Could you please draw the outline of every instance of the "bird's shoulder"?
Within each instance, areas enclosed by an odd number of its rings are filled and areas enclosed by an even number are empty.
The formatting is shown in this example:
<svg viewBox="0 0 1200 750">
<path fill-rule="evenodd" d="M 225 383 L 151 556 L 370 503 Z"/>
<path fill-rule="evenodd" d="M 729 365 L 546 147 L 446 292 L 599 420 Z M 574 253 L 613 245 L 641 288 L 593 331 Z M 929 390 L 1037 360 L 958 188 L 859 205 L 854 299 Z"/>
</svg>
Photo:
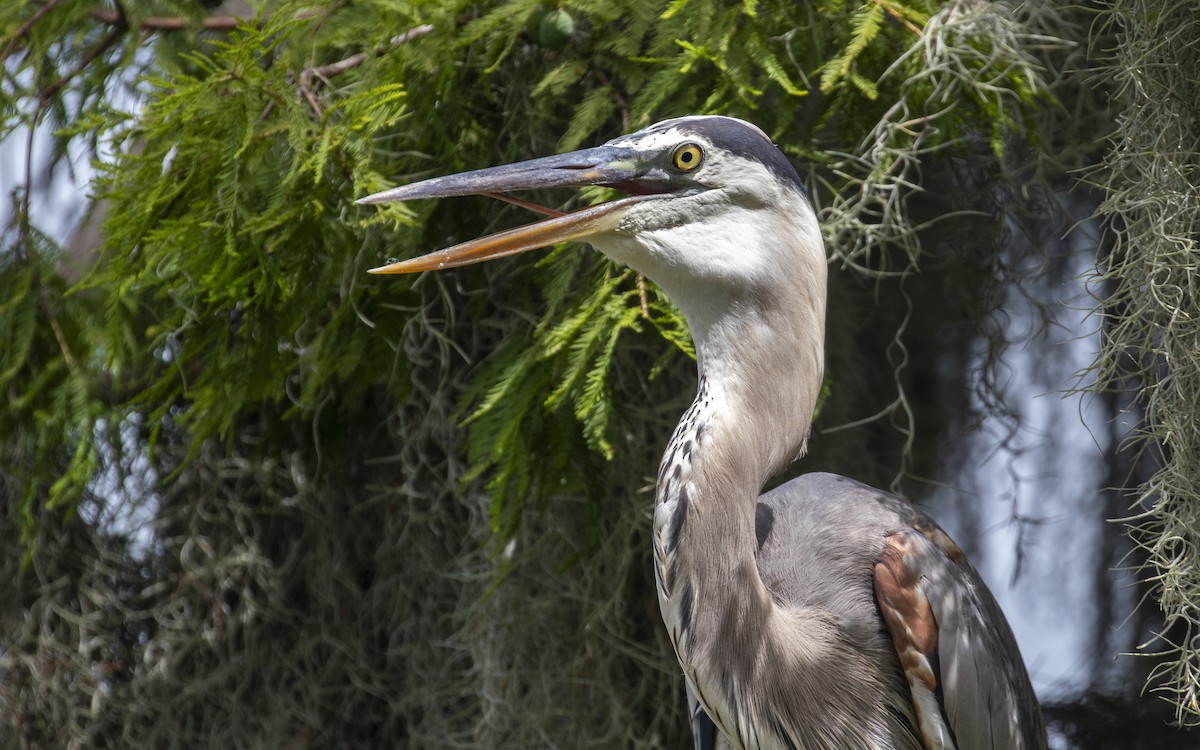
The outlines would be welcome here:
<svg viewBox="0 0 1200 750">
<path fill-rule="evenodd" d="M 929 516 L 903 499 L 846 477 L 829 473 L 808 473 L 795 478 L 760 496 L 757 507 L 756 524 L 760 555 L 788 555 L 800 553 L 807 549 L 823 555 L 840 546 L 852 547 L 862 556 L 873 559 L 883 549 L 883 537 L 897 529 L 908 527 L 930 530 L 930 534 L 950 540 Z"/>
</svg>

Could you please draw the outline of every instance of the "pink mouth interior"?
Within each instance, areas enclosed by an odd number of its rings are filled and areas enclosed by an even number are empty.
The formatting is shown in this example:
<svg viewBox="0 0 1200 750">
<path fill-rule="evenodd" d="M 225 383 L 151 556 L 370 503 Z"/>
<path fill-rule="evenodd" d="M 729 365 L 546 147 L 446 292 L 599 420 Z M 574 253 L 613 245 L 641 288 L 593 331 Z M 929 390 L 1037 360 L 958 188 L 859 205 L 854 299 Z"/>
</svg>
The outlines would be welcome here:
<svg viewBox="0 0 1200 750">
<path fill-rule="evenodd" d="M 486 192 L 482 195 L 515 205 L 553 218 L 564 216 L 564 212 L 553 209 L 534 202 L 497 192 Z M 624 182 L 604 185 L 634 196 L 670 193 L 666 186 L 659 187 L 652 183 Z"/>
<path fill-rule="evenodd" d="M 536 203 L 507 195 L 502 193 L 489 192 L 482 194 L 495 199 L 496 199 L 551 217 L 559 217 L 565 215 L 564 212 L 549 208 Z"/>
</svg>

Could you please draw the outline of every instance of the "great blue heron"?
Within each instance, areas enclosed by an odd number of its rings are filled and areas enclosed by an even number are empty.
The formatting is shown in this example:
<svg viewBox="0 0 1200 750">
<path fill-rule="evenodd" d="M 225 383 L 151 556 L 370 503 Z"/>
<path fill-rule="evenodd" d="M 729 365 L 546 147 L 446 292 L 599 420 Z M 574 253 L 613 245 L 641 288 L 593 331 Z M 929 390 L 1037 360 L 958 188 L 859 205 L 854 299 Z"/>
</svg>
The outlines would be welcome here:
<svg viewBox="0 0 1200 750">
<path fill-rule="evenodd" d="M 735 118 L 696 116 L 668 120 L 595 148 L 423 181 L 369 196 L 362 203 L 506 192 L 534 188 L 605 185 L 629 196 L 565 214 L 522 201 L 552 218 L 373 270 L 378 273 L 407 273 L 460 266 L 570 240 L 583 240 L 655 281 L 684 313 L 696 344 L 699 392 L 670 439 L 658 476 L 654 517 L 654 561 L 660 609 L 686 680 L 696 747 L 749 749 L 1002 750 L 1046 748 L 1045 727 L 1014 637 L 997 603 L 959 547 L 924 513 L 896 497 L 833 474 L 805 474 L 759 497 L 768 478 L 804 452 L 823 371 L 826 258 L 817 220 L 795 168 L 759 128 Z"/>
</svg>

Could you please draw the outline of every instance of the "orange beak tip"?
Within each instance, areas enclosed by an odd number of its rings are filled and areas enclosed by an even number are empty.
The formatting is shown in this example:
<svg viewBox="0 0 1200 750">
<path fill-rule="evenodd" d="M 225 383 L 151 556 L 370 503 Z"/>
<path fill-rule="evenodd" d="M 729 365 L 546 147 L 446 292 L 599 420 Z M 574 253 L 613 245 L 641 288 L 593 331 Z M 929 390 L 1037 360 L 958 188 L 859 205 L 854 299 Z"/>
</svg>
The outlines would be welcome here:
<svg viewBox="0 0 1200 750">
<path fill-rule="evenodd" d="M 367 270 L 367 273 L 375 275 L 389 275 L 402 274 L 407 272 L 400 266 L 403 266 L 403 262 L 397 262 L 373 268 Z"/>
</svg>

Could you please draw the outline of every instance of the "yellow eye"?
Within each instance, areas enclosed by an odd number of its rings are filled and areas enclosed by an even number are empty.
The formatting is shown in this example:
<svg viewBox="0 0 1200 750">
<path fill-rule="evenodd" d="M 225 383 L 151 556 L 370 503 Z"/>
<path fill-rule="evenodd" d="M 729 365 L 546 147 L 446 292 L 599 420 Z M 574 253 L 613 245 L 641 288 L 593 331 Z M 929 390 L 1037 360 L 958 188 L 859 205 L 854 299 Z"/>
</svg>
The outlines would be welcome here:
<svg viewBox="0 0 1200 750">
<path fill-rule="evenodd" d="M 702 161 L 703 153 L 700 147 L 694 143 L 685 143 L 676 148 L 673 154 L 673 163 L 676 168 L 684 172 L 689 172 L 694 170 L 699 167 Z"/>
</svg>

